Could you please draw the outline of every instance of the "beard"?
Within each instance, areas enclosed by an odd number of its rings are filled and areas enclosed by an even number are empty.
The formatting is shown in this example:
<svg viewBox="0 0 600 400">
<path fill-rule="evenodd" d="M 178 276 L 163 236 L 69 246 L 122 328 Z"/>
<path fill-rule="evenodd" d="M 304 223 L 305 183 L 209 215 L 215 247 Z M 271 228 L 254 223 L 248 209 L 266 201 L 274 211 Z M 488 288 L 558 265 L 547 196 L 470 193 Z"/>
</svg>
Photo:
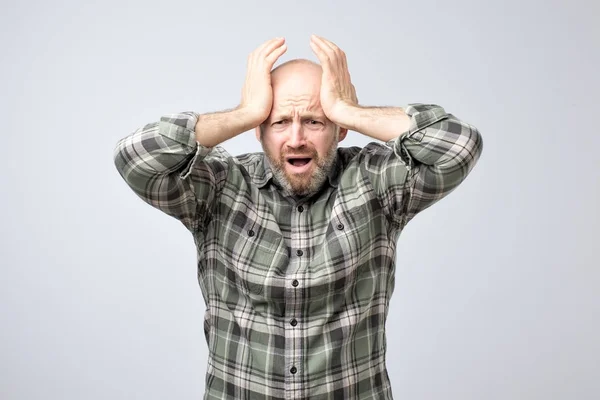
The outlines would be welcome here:
<svg viewBox="0 0 600 400">
<path fill-rule="evenodd" d="M 270 162 L 274 177 L 276 181 L 288 195 L 305 196 L 309 196 L 318 192 L 326 181 L 337 159 L 338 134 L 335 139 L 331 146 L 323 157 L 320 157 L 316 150 L 305 147 L 300 148 L 293 152 L 282 153 L 277 160 L 263 145 L 263 149 Z M 296 154 L 310 155 L 313 165 L 310 170 L 302 174 L 291 174 L 286 170 L 287 158 Z"/>
</svg>

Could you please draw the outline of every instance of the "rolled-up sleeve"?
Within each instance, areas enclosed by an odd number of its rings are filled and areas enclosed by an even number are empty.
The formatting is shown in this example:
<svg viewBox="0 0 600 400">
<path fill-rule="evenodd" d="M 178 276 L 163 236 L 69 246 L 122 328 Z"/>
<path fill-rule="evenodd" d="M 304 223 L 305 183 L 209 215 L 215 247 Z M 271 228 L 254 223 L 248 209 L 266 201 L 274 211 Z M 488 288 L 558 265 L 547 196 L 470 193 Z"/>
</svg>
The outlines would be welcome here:
<svg viewBox="0 0 600 400">
<path fill-rule="evenodd" d="M 405 107 L 405 113 L 411 117 L 410 128 L 397 138 L 386 144 L 393 149 L 396 156 L 406 168 L 408 173 L 408 178 L 403 188 L 405 198 L 403 202 L 404 206 L 400 216 L 403 226 L 418 213 L 446 196 L 462 183 L 474 167 L 481 155 L 483 148 L 483 143 L 481 135 L 475 127 L 447 112 L 440 106 L 429 104 L 412 104 Z"/>
<path fill-rule="evenodd" d="M 154 207 L 179 220 L 192 232 L 198 230 L 208 217 L 217 192 L 219 183 L 225 178 L 227 160 L 212 148 L 205 147 L 196 142 L 195 129 L 198 113 L 188 111 L 179 113 L 163 115 L 159 121 L 149 123 L 137 129 L 132 133 L 118 141 L 113 156 L 116 169 L 127 184 L 142 200 Z M 211 157 L 211 154 L 218 154 L 218 157 Z"/>
<path fill-rule="evenodd" d="M 465 179 L 472 170 L 480 157 L 483 147 L 482 137 L 475 127 L 457 118 L 438 105 L 415 103 L 403 107 L 404 112 L 410 117 L 409 129 L 383 145 L 371 144 L 366 149 L 363 169 L 368 175 L 388 217 L 397 227 L 402 228 L 417 214 L 449 194 Z"/>
</svg>

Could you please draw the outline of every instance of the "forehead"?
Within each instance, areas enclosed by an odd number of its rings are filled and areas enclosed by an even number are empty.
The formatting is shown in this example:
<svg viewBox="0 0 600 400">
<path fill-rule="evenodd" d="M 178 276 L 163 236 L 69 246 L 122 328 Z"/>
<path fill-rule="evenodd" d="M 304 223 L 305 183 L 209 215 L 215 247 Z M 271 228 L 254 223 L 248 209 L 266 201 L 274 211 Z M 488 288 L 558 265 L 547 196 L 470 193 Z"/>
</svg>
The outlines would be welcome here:
<svg viewBox="0 0 600 400">
<path fill-rule="evenodd" d="M 320 79 L 317 80 L 312 74 L 293 73 L 278 77 L 278 79 L 273 81 L 273 100 L 272 115 L 318 115 L 323 113 L 320 102 Z"/>
<path fill-rule="evenodd" d="M 305 116 L 320 116 L 324 114 L 320 104 L 318 95 L 316 96 L 304 96 L 300 95 L 296 96 L 290 96 L 286 98 L 277 99 L 275 96 L 271 112 L 271 116 L 285 116 L 289 117 L 298 116 L 302 117 Z"/>
</svg>

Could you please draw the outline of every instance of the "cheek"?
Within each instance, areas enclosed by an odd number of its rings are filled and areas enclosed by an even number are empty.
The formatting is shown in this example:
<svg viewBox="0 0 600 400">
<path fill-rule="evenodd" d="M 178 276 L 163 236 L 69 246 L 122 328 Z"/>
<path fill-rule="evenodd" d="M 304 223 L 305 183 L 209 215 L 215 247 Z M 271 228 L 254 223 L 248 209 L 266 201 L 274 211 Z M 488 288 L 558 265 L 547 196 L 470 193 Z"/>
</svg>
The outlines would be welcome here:
<svg viewBox="0 0 600 400">
<path fill-rule="evenodd" d="M 321 157 L 325 157 L 333 144 L 333 140 L 329 138 L 325 139 L 321 138 L 323 140 L 321 140 L 314 142 L 314 145 L 318 152 Z"/>
<path fill-rule="evenodd" d="M 268 150 L 270 154 L 278 158 L 281 153 L 281 149 L 283 145 L 283 141 L 277 138 L 271 137 L 267 137 L 263 138 L 263 143 L 264 147 Z"/>
</svg>

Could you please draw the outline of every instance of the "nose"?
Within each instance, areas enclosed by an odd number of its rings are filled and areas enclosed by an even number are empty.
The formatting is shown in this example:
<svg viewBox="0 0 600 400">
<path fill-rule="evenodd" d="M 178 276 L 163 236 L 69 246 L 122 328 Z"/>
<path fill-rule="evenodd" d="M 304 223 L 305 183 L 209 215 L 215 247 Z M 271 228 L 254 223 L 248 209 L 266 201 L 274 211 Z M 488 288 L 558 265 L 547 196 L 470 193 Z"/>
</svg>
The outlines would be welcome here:
<svg viewBox="0 0 600 400">
<path fill-rule="evenodd" d="M 294 148 L 300 148 L 306 144 L 306 138 L 302 124 L 302 123 L 298 122 L 294 122 L 291 127 L 290 135 L 287 143 L 289 147 Z"/>
</svg>

